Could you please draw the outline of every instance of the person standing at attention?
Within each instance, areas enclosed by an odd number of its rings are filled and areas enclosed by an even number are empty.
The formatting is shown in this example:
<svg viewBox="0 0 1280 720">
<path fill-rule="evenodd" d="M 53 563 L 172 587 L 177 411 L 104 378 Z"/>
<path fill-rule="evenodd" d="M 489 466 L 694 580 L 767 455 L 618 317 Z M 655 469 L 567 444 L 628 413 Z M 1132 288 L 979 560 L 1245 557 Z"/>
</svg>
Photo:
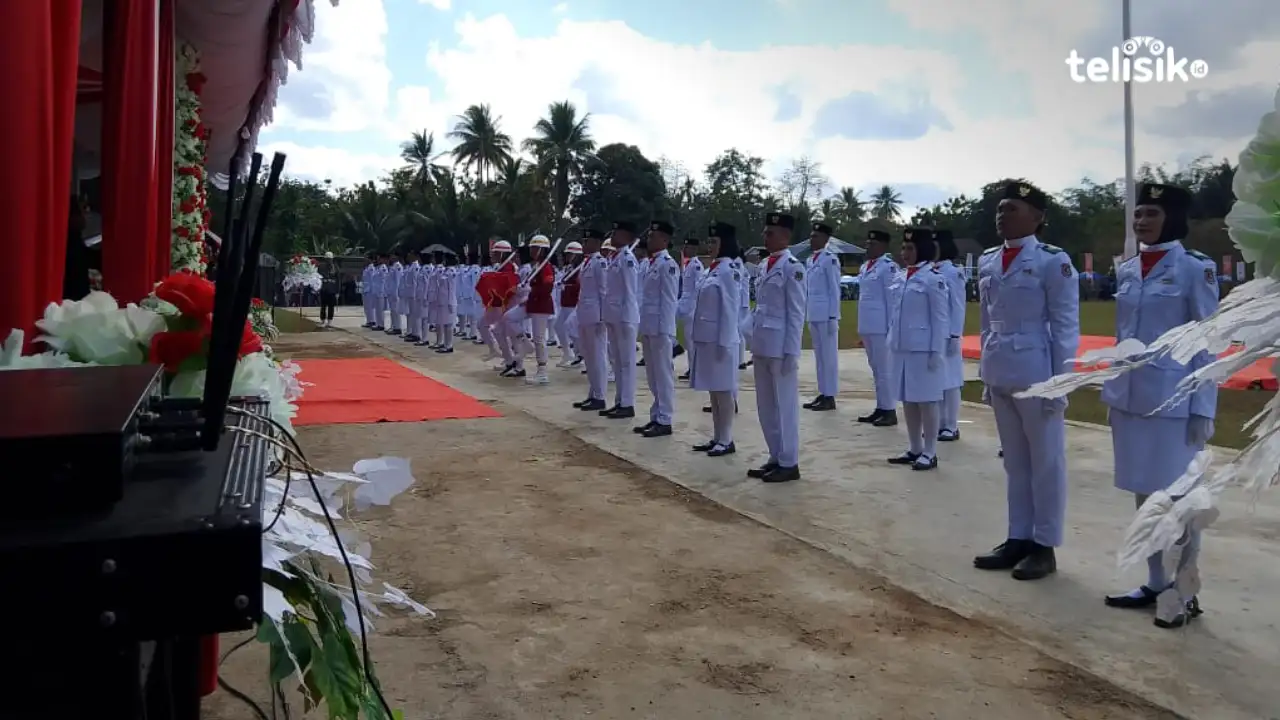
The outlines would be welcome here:
<svg viewBox="0 0 1280 720">
<path fill-rule="evenodd" d="M 788 214 L 772 213 L 767 216 L 762 238 L 769 254 L 757 294 L 757 302 L 752 318 L 752 348 L 758 415 L 769 452 L 768 460 L 762 467 L 749 471 L 748 475 L 772 483 L 792 481 L 799 478 L 799 408 L 798 365 L 805 319 L 806 293 L 804 266 L 788 251 L 794 227 L 794 217 Z"/>
<path fill-rule="evenodd" d="M 974 558 L 977 569 L 1010 571 L 1017 580 L 1037 580 L 1056 572 L 1056 549 L 1063 541 L 1067 491 L 1065 429 L 1066 398 L 1016 398 L 1014 394 L 1070 369 L 1079 347 L 1079 282 L 1069 256 L 1060 248 L 1040 242 L 1036 235 L 1044 226 L 1048 198 L 1043 191 L 1026 182 L 1012 181 L 1005 185 L 996 215 L 997 232 L 1005 242 L 984 252 L 980 258 L 979 285 L 981 317 L 981 376 L 984 383 L 984 400 L 993 408 L 1003 455 L 1007 483 L 1008 525 L 1006 540 L 988 553 Z"/>
<path fill-rule="evenodd" d="M 710 226 L 708 233 L 708 250 L 714 258 L 705 274 L 699 277 L 696 287 L 696 298 L 690 321 L 690 379 L 692 389 L 709 393 L 714 436 L 709 441 L 693 446 L 693 450 L 715 458 L 736 452 L 732 434 L 736 407 L 735 397 L 739 380 L 737 344 L 741 341 L 740 326 L 740 271 L 735 269 L 732 260 L 740 254 L 734 225 L 718 222 Z"/>
<path fill-rule="evenodd" d="M 638 327 L 644 355 L 647 384 L 653 397 L 648 424 L 634 428 L 637 433 L 646 438 L 671 436 L 675 398 L 675 379 L 673 351 L 676 339 L 676 321 L 680 274 L 679 263 L 668 253 L 674 227 L 666 221 L 652 221 L 647 238 L 648 260 L 640 285 L 641 309 Z"/>
<path fill-rule="evenodd" d="M 859 295 L 857 309 L 858 330 L 873 378 L 877 406 L 872 413 L 858 418 L 859 422 L 879 427 L 897 426 L 896 399 L 891 384 L 892 360 L 887 341 L 889 309 L 892 305 L 893 286 L 899 276 L 899 268 L 888 252 L 890 235 L 885 231 L 872 230 L 867 233 L 867 259 L 859 270 Z"/>
<path fill-rule="evenodd" d="M 576 337 L 575 318 L 580 292 L 580 281 L 578 275 L 583 257 L 583 248 L 580 242 L 569 242 L 564 251 L 564 268 L 558 280 L 560 290 L 558 307 L 554 323 L 554 327 L 561 354 L 561 359 L 556 367 L 565 368 L 571 367 L 580 356 L 576 349 Z"/>
<path fill-rule="evenodd" d="M 1175 396 L 1179 385 L 1186 377 L 1215 359 L 1205 350 L 1183 365 L 1166 356 L 1104 383 L 1101 399 L 1108 407 L 1108 422 L 1112 431 L 1114 458 L 1114 482 L 1117 488 L 1132 493 L 1139 508 L 1154 493 L 1168 488 L 1179 478 L 1213 435 L 1218 389 L 1213 381 L 1202 385 L 1174 406 L 1164 407 L 1167 399 Z M 1117 273 L 1116 318 L 1116 342 L 1133 338 L 1148 345 L 1169 330 L 1189 322 L 1201 321 L 1214 313 L 1220 301 L 1215 262 L 1206 255 L 1183 247 L 1181 240 L 1187 236 L 1191 194 L 1181 187 L 1149 183 L 1141 186 L 1132 222 L 1141 252 L 1120 265 Z M 1179 628 L 1202 613 L 1197 598 L 1199 574 L 1192 571 L 1200 546 L 1200 531 L 1191 529 L 1179 542 L 1182 550 L 1172 577 L 1166 571 L 1166 559 L 1161 551 L 1147 558 L 1148 581 L 1133 591 L 1104 598 L 1107 606 L 1128 609 L 1156 607 L 1155 625 L 1162 628 Z"/>
<path fill-rule="evenodd" d="M 615 379 L 615 403 L 610 409 L 600 411 L 600 415 L 612 419 L 632 418 L 635 414 L 636 344 L 639 319 L 637 261 L 632 248 L 635 242 L 636 228 L 634 224 L 626 221 L 613 222 L 612 242 L 616 251 L 607 269 L 606 300 L 603 310 Z"/>
<path fill-rule="evenodd" d="M 937 248 L 930 230 L 919 228 L 909 228 L 904 231 L 901 255 L 906 272 L 902 290 L 896 293 L 890 312 L 888 343 L 892 357 L 894 377 L 892 386 L 896 396 L 902 401 L 909 442 L 908 451 L 887 460 L 891 465 L 909 465 L 912 470 L 925 471 L 935 469 L 938 464 L 936 449 L 944 387 L 945 370 L 943 357 L 950 332 L 949 315 L 950 297 L 946 279 L 935 267 Z"/>
<path fill-rule="evenodd" d="M 947 281 L 949 294 L 949 333 L 944 361 L 944 393 L 941 408 L 941 418 L 937 441 L 950 442 L 959 440 L 958 416 L 961 403 L 961 391 L 964 381 L 964 359 L 961 352 L 961 342 L 964 334 L 965 318 L 967 308 L 965 271 L 957 264 L 959 253 L 951 230 L 936 230 L 935 235 L 939 258 L 935 266 Z"/>
<path fill-rule="evenodd" d="M 841 315 L 840 283 L 841 269 L 838 256 L 826 249 L 833 229 L 823 222 L 815 222 L 812 226 L 809 241 L 812 251 L 806 262 L 807 292 L 807 316 L 811 342 L 815 355 L 819 396 L 802 407 L 816 411 L 835 410 L 839 384 L 838 332 Z"/>
<path fill-rule="evenodd" d="M 699 256 L 699 238 L 690 237 L 685 240 L 682 252 L 683 261 L 678 308 L 678 314 L 684 341 L 689 344 L 691 354 L 693 345 L 692 336 L 693 314 L 698 292 L 698 286 L 704 274 L 704 266 Z M 691 376 L 692 358 L 690 353 L 685 373 L 679 379 L 689 380 Z"/>
<path fill-rule="evenodd" d="M 603 308 L 605 301 L 605 275 L 607 262 L 600 252 L 604 237 L 602 232 L 589 228 L 583 233 L 582 244 L 586 257 L 578 274 L 580 285 L 576 314 L 578 333 L 578 352 L 585 358 L 584 363 L 589 386 L 587 399 L 574 403 L 574 407 L 584 411 L 599 411 L 605 409 L 605 393 L 607 385 L 606 331 L 603 320 Z"/>
</svg>

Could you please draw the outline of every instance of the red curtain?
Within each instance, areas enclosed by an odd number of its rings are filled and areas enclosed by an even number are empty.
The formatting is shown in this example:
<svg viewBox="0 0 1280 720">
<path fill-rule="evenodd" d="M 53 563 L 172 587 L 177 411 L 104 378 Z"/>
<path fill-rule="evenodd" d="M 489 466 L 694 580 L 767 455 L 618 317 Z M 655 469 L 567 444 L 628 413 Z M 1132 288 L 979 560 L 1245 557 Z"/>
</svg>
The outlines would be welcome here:
<svg viewBox="0 0 1280 720">
<path fill-rule="evenodd" d="M 156 79 L 157 5 L 154 0 L 105 0 L 104 5 L 104 41 L 103 60 L 104 90 L 102 140 L 103 281 L 105 289 L 122 302 L 137 302 L 149 293 L 155 280 L 155 198 L 152 192 L 156 161 Z"/>
<path fill-rule="evenodd" d="M 171 246 L 173 211 L 173 164 L 175 117 L 175 71 L 174 0 L 160 0 L 160 20 L 157 117 L 156 128 L 156 157 L 153 195 L 156 204 L 153 267 L 151 280 L 158 280 L 168 275 L 171 269 Z"/>
<path fill-rule="evenodd" d="M 6 171 L 0 174 L 0 295 L 0 335 L 7 336 L 10 328 L 26 329 L 28 344 L 34 337 L 34 324 L 47 304 L 61 299 L 69 222 L 69 208 L 80 29 L 81 0 L 47 0 L 28 2 L 0 1 L 0 76 L 0 96 L 6 106 L 0 116 L 0 157 L 5 161 Z"/>
</svg>

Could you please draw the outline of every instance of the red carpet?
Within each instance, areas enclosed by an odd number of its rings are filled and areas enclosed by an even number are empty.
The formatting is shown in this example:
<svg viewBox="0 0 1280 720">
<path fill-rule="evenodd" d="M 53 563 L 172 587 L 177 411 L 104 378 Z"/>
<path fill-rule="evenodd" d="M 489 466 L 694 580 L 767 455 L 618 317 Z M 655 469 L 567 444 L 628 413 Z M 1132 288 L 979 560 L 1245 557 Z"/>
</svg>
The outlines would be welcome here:
<svg viewBox="0 0 1280 720">
<path fill-rule="evenodd" d="M 1271 373 L 1268 367 L 1269 361 L 1259 361 L 1230 377 L 1221 387 L 1238 390 L 1260 390 L 1276 391 L 1278 384 L 1276 377 Z M 1079 351 L 1080 356 L 1095 349 L 1113 346 L 1115 342 L 1114 338 L 1101 336 L 1082 336 Z M 980 337 L 976 336 L 964 336 L 962 343 L 962 353 L 965 358 L 976 360 L 981 357 Z M 1228 351 L 1227 355 L 1236 351 Z"/>
<path fill-rule="evenodd" d="M 296 426 L 393 422 L 412 422 L 432 420 L 501 417 L 499 412 L 469 396 L 386 358 L 364 358 L 360 359 L 297 360 L 302 369 L 298 379 L 309 384 L 298 403 L 298 414 L 292 423 Z"/>
</svg>

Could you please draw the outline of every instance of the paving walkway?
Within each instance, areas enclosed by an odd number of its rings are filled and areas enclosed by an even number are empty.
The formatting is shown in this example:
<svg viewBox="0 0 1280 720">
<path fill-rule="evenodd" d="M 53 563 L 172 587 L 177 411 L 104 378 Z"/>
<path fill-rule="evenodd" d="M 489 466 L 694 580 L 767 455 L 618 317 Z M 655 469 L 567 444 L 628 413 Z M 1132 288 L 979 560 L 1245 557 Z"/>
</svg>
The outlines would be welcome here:
<svg viewBox="0 0 1280 720">
<path fill-rule="evenodd" d="M 905 448 L 904 430 L 870 428 L 853 420 L 871 407 L 870 374 L 860 351 L 842 351 L 840 410 L 830 413 L 801 412 L 803 481 L 771 486 L 746 478 L 745 470 L 762 462 L 766 453 L 756 417 L 750 371 L 743 374 L 736 456 L 714 459 L 689 451 L 689 446 L 709 436 L 710 416 L 700 411 L 706 395 L 680 388 L 674 437 L 648 440 L 631 433 L 632 422 L 608 421 L 569 406 L 585 395 L 585 377 L 575 371 L 553 369 L 551 387 L 533 387 L 496 377 L 471 344 L 449 357 L 429 353 L 382 334 L 360 330 L 357 314 L 341 313 L 336 325 L 405 356 L 412 367 L 481 399 L 500 401 L 562 428 L 589 443 L 857 565 L 883 574 L 889 581 L 963 615 L 979 617 L 1062 660 L 1076 664 L 1186 716 L 1216 720 L 1280 719 L 1280 506 L 1274 493 L 1255 507 L 1239 496 L 1227 497 L 1221 522 L 1210 533 L 1201 559 L 1207 586 L 1201 597 L 1208 614 L 1180 633 L 1155 629 L 1147 615 L 1104 608 L 1104 593 L 1137 585 L 1141 576 L 1120 577 L 1115 566 L 1115 550 L 1131 517 L 1131 497 L 1112 488 L 1110 440 L 1105 428 L 1073 424 L 1068 434 L 1071 489 L 1067 539 L 1055 578 L 1035 583 L 1018 583 L 1002 573 L 980 573 L 971 567 L 972 556 L 1003 540 L 1006 519 L 1003 476 L 993 419 L 985 406 L 964 406 L 961 442 L 941 445 L 939 471 L 919 474 L 886 465 L 885 459 Z M 801 365 L 803 396 L 816 393 L 812 355 L 808 352 Z M 636 406 L 646 409 L 650 398 L 642 389 Z"/>
</svg>

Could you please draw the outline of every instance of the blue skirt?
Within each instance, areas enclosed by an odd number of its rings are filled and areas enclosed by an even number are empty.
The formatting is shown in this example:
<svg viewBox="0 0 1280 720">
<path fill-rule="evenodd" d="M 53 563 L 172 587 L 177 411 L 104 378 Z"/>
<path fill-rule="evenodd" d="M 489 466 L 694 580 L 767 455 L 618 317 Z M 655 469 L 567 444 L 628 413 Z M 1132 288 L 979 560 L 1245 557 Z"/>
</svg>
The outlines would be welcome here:
<svg viewBox="0 0 1280 720">
<path fill-rule="evenodd" d="M 1166 489 L 1182 475 L 1196 454 L 1203 448 L 1187 443 L 1188 418 L 1150 417 L 1129 413 L 1112 408 L 1109 413 L 1113 442 L 1115 485 L 1118 489 L 1145 495 Z"/>
</svg>

